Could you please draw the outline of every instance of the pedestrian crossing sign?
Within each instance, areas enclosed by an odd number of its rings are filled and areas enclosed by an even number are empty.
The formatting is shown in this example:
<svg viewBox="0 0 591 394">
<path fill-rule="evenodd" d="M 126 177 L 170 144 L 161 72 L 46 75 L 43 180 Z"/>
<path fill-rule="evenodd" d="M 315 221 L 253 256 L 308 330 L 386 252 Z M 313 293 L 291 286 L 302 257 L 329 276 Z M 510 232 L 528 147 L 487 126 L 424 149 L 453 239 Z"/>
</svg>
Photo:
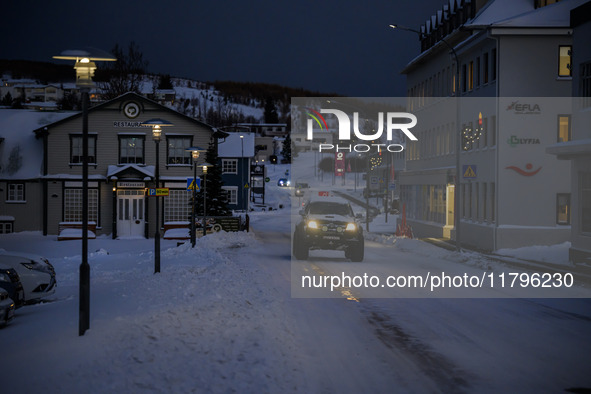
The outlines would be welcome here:
<svg viewBox="0 0 591 394">
<path fill-rule="evenodd" d="M 463 165 L 463 178 L 468 179 L 475 179 L 477 176 L 477 166 L 475 165 Z"/>
<path fill-rule="evenodd" d="M 201 179 L 199 178 L 193 179 L 195 178 L 187 178 L 187 189 L 188 191 L 192 191 L 194 190 L 198 192 L 200 191 L 200 187 Z M 195 183 L 195 179 L 196 181 L 196 186 Z"/>
</svg>

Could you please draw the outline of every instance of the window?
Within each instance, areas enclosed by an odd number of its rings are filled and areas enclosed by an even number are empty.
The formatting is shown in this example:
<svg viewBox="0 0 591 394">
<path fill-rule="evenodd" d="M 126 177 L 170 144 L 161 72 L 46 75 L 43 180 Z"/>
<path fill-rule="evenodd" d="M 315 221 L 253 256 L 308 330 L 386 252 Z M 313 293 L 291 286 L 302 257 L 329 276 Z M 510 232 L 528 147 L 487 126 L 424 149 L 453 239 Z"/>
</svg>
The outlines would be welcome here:
<svg viewBox="0 0 591 394">
<path fill-rule="evenodd" d="M 558 115 L 558 131 L 557 142 L 565 142 L 571 140 L 571 115 Z"/>
<path fill-rule="evenodd" d="M 237 205 L 238 201 L 237 197 L 238 193 L 238 187 L 236 186 L 225 186 L 221 189 L 226 191 L 227 204 L 230 205 Z"/>
<path fill-rule="evenodd" d="M 491 207 L 491 212 L 490 221 L 494 223 L 495 221 L 495 213 L 496 215 L 495 208 L 495 184 L 494 182 L 490 184 L 490 193 L 491 199 L 490 197 Z"/>
<path fill-rule="evenodd" d="M 482 183 L 482 219 L 486 222 L 488 218 L 487 213 L 487 198 L 488 200 L 487 191 L 487 183 Z"/>
<path fill-rule="evenodd" d="M 489 132 L 487 133 L 490 137 L 490 146 L 495 146 L 496 144 L 496 115 L 492 115 L 490 121 L 490 125 Z"/>
<path fill-rule="evenodd" d="M 480 219 L 480 215 L 479 217 L 480 211 L 480 204 L 479 184 L 477 181 L 475 184 L 475 193 L 474 191 L 475 197 L 475 205 L 474 216 L 474 220 L 479 221 Z"/>
<path fill-rule="evenodd" d="M 492 81 L 496 80 L 497 76 L 497 52 L 496 48 L 491 50 L 491 81 Z"/>
<path fill-rule="evenodd" d="M 465 63 L 463 66 L 462 64 L 462 77 L 461 81 L 462 85 L 462 92 L 466 92 L 467 88 L 467 67 Z"/>
<path fill-rule="evenodd" d="M 572 77 L 572 69 L 571 65 L 572 55 L 572 46 L 559 46 L 559 56 L 558 77 Z"/>
<path fill-rule="evenodd" d="M 585 172 L 581 174 L 580 182 L 581 190 L 581 231 L 591 235 L 591 172 Z"/>
<path fill-rule="evenodd" d="M 83 137 L 80 135 L 70 135 L 70 164 L 83 164 Z M 97 135 L 88 135 L 88 164 L 96 164 L 96 145 Z"/>
<path fill-rule="evenodd" d="M 25 187 L 24 183 L 10 183 L 8 185 L 7 202 L 26 202 L 25 197 Z"/>
<path fill-rule="evenodd" d="M 581 103 L 583 108 L 590 107 L 591 105 L 591 61 L 586 63 L 581 64 L 580 69 L 580 89 L 579 96 L 583 98 Z"/>
<path fill-rule="evenodd" d="M 474 62 L 472 61 L 470 61 L 468 67 L 468 90 L 473 90 L 474 86 Z"/>
<path fill-rule="evenodd" d="M 489 57 L 488 53 L 485 53 L 483 56 L 483 83 L 486 84 L 489 82 Z"/>
<path fill-rule="evenodd" d="M 126 163 L 137 163 L 144 164 L 144 136 L 121 136 L 119 140 L 120 152 L 119 163 L 123 164 Z"/>
<path fill-rule="evenodd" d="M 191 152 L 186 150 L 191 146 L 192 142 L 192 138 L 189 136 L 186 137 L 167 137 L 167 144 L 168 148 L 167 153 L 167 164 L 191 165 L 192 161 Z"/>
<path fill-rule="evenodd" d="M 64 222 L 82 222 L 82 207 L 83 189 L 64 189 Z M 88 189 L 88 220 L 98 224 L 98 189 Z"/>
<path fill-rule="evenodd" d="M 566 225 L 570 224 L 570 194 L 566 193 L 557 193 L 556 214 L 556 223 L 560 225 Z"/>
<path fill-rule="evenodd" d="M 192 192 L 187 190 L 179 189 L 169 189 L 169 195 L 164 200 L 164 222 L 174 222 L 178 221 L 185 222 L 190 222 L 191 208 L 190 201 L 191 203 Z"/>
<path fill-rule="evenodd" d="M 476 60 L 475 80 L 475 86 L 478 87 L 480 86 L 480 77 L 481 69 L 480 71 L 481 65 L 480 57 L 477 57 Z"/>
<path fill-rule="evenodd" d="M 222 173 L 225 174 L 236 174 L 238 173 L 237 168 L 237 159 L 223 159 L 222 162 Z"/>
<path fill-rule="evenodd" d="M 0 222 L 0 234 L 5 234 L 14 232 L 13 231 L 13 223 L 11 222 Z"/>
</svg>

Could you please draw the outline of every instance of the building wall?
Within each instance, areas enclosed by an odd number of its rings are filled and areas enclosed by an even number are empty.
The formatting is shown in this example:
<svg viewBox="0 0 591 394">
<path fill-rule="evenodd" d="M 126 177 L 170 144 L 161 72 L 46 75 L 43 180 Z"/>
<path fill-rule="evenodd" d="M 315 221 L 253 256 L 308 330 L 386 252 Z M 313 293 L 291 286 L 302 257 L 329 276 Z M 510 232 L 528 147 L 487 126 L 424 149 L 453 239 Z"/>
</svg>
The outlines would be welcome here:
<svg viewBox="0 0 591 394">
<path fill-rule="evenodd" d="M 42 183 L 36 180 L 32 181 L 23 181 L 16 180 L 8 182 L 4 181 L 0 182 L 0 216 L 11 216 L 15 219 L 13 228 L 13 232 L 28 231 L 41 231 L 43 214 L 42 209 Z M 25 186 L 25 202 L 7 202 L 8 183 L 23 183 Z"/>
</svg>

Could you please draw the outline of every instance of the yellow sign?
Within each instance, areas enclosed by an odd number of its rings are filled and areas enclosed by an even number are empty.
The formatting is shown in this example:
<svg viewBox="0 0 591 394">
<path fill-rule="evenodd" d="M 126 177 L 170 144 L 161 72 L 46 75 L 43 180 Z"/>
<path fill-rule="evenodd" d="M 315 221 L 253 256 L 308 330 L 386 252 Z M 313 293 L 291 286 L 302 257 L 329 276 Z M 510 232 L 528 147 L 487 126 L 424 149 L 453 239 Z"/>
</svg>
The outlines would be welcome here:
<svg viewBox="0 0 591 394">
<path fill-rule="evenodd" d="M 463 168 L 464 172 L 463 173 L 463 177 L 466 178 L 473 179 L 477 177 L 476 170 L 476 166 L 474 165 L 464 165 Z"/>
<path fill-rule="evenodd" d="M 156 196 L 168 196 L 169 194 L 169 188 L 156 188 Z"/>
</svg>

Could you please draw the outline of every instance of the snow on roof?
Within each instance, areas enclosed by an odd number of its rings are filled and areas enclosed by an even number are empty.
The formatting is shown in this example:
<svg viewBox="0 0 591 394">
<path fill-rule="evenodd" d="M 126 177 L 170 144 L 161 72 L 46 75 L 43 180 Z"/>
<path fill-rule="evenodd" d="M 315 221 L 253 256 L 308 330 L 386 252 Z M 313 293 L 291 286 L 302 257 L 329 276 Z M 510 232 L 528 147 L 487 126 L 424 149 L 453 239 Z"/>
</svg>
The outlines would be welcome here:
<svg viewBox="0 0 591 394">
<path fill-rule="evenodd" d="M 35 138 L 34 130 L 73 115 L 75 112 L 41 112 L 29 110 L 1 109 L 0 114 L 0 138 L 4 139 L 0 145 L 0 180 L 22 180 L 39 178 L 41 174 L 43 157 L 43 141 Z"/>
<path fill-rule="evenodd" d="M 254 148 L 255 134 L 247 132 L 237 132 L 235 133 L 229 133 L 229 135 L 224 141 L 220 140 L 218 147 L 218 156 L 223 158 L 236 157 L 254 157 Z M 242 139 L 239 137 L 241 136 L 245 137 Z"/>
<path fill-rule="evenodd" d="M 570 10 L 584 3 L 589 0 L 565 0 L 543 7 L 535 9 L 533 0 L 495 0 L 488 3 L 476 16 L 472 21 L 466 24 L 466 27 L 486 26 L 503 27 L 569 27 L 570 23 Z"/>
<path fill-rule="evenodd" d="M 127 164 L 123 165 L 108 165 L 107 176 L 109 178 L 115 176 L 129 169 L 133 169 L 146 176 L 152 178 L 154 177 L 155 166 L 150 165 L 146 166 L 135 164 Z"/>
</svg>

